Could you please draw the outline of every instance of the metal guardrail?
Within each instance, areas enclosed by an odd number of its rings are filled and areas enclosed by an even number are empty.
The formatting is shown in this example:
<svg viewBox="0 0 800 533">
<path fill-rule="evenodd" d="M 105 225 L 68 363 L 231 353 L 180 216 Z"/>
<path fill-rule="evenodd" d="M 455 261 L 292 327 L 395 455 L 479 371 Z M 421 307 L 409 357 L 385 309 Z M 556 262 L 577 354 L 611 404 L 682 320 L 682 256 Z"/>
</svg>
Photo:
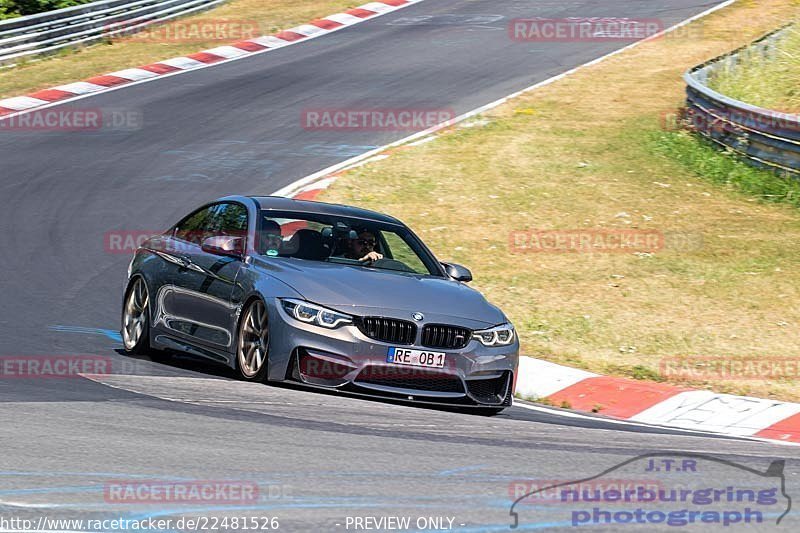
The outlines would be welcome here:
<svg viewBox="0 0 800 533">
<path fill-rule="evenodd" d="M 770 33 L 753 43 L 700 65 L 684 73 L 684 79 L 687 85 L 687 121 L 692 129 L 712 141 L 738 154 L 755 166 L 768 168 L 796 177 L 800 177 L 800 115 L 771 110 L 749 104 L 720 94 L 707 86 L 708 79 L 719 69 L 736 68 L 743 54 L 761 53 L 767 57 L 775 48 L 776 42 L 794 27 L 789 25 Z"/>
<path fill-rule="evenodd" d="M 208 9 L 222 3 L 227 0 L 101 0 L 85 4 L 33 15 L 0 21 L 0 65 L 11 64 L 27 57 L 56 51 L 60 49 L 136 32 L 152 24 Z"/>
</svg>

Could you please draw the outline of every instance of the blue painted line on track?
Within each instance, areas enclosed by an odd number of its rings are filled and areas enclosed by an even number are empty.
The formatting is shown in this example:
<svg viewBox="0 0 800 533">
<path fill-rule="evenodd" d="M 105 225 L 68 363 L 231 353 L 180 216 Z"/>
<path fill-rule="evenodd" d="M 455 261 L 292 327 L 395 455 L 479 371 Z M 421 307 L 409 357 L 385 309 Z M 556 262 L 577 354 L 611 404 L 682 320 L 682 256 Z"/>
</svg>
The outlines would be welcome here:
<svg viewBox="0 0 800 533">
<path fill-rule="evenodd" d="M 97 328 L 84 327 L 80 326 L 54 325 L 47 328 L 53 331 L 57 331 L 62 332 L 104 336 L 109 339 L 120 343 L 122 340 L 120 333 L 116 330 Z"/>
</svg>

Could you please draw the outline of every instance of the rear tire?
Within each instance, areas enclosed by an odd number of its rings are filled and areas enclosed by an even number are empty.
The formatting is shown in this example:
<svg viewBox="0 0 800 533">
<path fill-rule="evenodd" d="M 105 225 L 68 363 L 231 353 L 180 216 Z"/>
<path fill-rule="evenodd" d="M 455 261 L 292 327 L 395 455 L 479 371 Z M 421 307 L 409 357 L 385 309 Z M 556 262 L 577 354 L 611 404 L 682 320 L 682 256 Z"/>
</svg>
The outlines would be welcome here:
<svg viewBox="0 0 800 533">
<path fill-rule="evenodd" d="M 268 370 L 269 332 L 268 318 L 265 303 L 259 299 L 254 299 L 246 306 L 241 318 L 237 339 L 236 366 L 241 379 L 252 382 L 265 382 Z"/>
<path fill-rule="evenodd" d="M 121 334 L 125 352 L 134 355 L 149 355 L 151 351 L 149 337 L 150 312 L 149 307 L 149 296 L 146 284 L 143 278 L 137 276 L 130 284 L 125 296 L 122 310 L 121 327 Z"/>
</svg>

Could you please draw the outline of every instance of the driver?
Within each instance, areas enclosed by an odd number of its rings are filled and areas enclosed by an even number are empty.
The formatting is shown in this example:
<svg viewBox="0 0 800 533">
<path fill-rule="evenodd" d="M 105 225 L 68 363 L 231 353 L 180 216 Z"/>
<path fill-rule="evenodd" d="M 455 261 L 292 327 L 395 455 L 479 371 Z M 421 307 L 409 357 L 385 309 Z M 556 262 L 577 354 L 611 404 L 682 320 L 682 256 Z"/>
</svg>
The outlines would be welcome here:
<svg viewBox="0 0 800 533">
<path fill-rule="evenodd" d="M 265 218 L 262 222 L 262 227 L 259 236 L 260 251 L 262 255 L 277 256 L 282 241 L 280 225 L 276 221 Z"/>
<path fill-rule="evenodd" d="M 377 240 L 373 232 L 366 229 L 362 229 L 358 231 L 358 238 L 349 240 L 344 255 L 346 258 L 370 263 L 378 260 L 383 259 L 383 255 L 374 250 Z"/>
</svg>

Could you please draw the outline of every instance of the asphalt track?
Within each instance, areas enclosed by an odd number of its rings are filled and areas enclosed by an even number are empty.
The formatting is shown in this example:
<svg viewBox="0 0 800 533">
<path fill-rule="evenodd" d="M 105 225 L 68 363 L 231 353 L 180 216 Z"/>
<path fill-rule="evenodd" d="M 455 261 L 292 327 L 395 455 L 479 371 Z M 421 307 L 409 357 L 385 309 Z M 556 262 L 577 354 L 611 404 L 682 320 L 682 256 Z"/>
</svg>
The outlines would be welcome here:
<svg viewBox="0 0 800 533">
<path fill-rule="evenodd" d="M 628 44 L 615 42 L 514 43 L 507 38 L 508 19 L 522 17 L 602 16 L 660 18 L 669 26 L 716 4 L 697 0 L 643 1 L 513 1 L 429 0 L 321 38 L 257 56 L 84 99 L 80 106 L 139 112 L 144 126 L 133 131 L 0 133 L 3 208 L 0 212 L 0 295 L 0 355 L 96 354 L 114 357 L 114 375 L 58 380 L 0 379 L 0 517 L 133 517 L 236 513 L 279 517 L 283 531 L 346 530 L 346 516 L 450 516 L 459 531 L 508 530 L 511 482 L 523 478 L 571 480 L 591 476 L 639 454 L 663 450 L 707 453 L 764 471 L 775 458 L 786 458 L 786 493 L 800 494 L 798 448 L 644 428 L 515 407 L 495 418 L 233 381 L 227 371 L 179 356 L 167 365 L 120 356 L 114 336 L 128 256 L 107 253 L 103 237 L 109 230 L 162 230 L 196 204 L 227 194 L 269 193 L 313 172 L 411 133 L 382 131 L 332 132 L 303 130 L 300 120 L 303 108 L 450 108 L 458 115 Z M 241 506 L 131 505 L 104 501 L 103 486 L 110 480 L 237 479 L 258 482 L 262 493 L 258 502 Z M 520 516 L 523 530 L 569 528 L 563 508 L 528 506 Z M 733 483 L 725 468 L 711 468 L 702 475 L 709 484 Z M 799 522 L 791 513 L 778 527 L 796 531 Z"/>
</svg>

